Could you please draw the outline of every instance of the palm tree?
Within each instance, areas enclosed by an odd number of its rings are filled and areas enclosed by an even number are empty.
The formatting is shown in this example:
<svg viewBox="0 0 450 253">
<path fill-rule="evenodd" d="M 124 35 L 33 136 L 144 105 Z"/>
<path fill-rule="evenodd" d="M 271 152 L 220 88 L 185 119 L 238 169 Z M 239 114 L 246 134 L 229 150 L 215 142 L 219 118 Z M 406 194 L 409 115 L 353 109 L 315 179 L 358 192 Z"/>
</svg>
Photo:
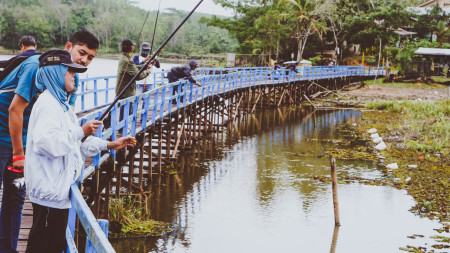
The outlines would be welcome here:
<svg viewBox="0 0 450 253">
<path fill-rule="evenodd" d="M 315 33 L 319 35 L 320 39 L 322 39 L 322 34 L 326 32 L 326 23 L 323 16 L 324 12 L 328 9 L 326 7 L 331 3 L 326 0 L 319 1 L 309 0 L 280 0 L 277 5 L 285 8 L 286 13 L 282 14 L 288 19 L 293 18 L 295 21 L 295 25 L 293 31 L 293 37 L 297 39 L 298 50 L 297 57 L 297 61 L 301 60 L 306 43 L 309 36 Z"/>
<path fill-rule="evenodd" d="M 440 48 L 442 48 L 442 43 L 449 43 L 450 41 L 450 30 L 444 21 L 439 21 L 436 27 L 437 29 L 436 33 L 437 39 L 437 40 L 440 44 Z"/>
</svg>

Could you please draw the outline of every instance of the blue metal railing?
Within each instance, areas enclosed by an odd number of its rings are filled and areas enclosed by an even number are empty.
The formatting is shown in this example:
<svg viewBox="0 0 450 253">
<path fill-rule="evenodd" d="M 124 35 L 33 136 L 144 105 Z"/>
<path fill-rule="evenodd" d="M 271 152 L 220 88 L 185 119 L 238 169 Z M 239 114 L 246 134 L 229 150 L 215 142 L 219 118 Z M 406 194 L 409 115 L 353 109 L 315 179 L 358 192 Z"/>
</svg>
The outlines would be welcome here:
<svg viewBox="0 0 450 253">
<path fill-rule="evenodd" d="M 207 68 L 199 69 L 194 71 L 194 77 L 198 80 L 205 80 L 205 84 L 209 84 L 209 80 L 213 81 L 222 80 L 232 73 L 240 73 L 236 76 L 232 76 L 233 79 L 237 78 L 240 83 L 244 83 L 242 87 L 248 87 L 248 83 L 259 82 L 272 80 L 272 84 L 282 83 L 286 81 L 290 82 L 306 80 L 315 80 L 344 77 L 353 76 L 374 76 L 382 74 L 383 67 L 344 66 L 335 66 L 331 67 L 323 66 L 302 66 L 297 68 L 299 73 L 291 72 L 287 72 L 284 68 L 274 71 L 272 67 L 234 68 L 217 69 L 211 68 Z M 104 76 L 92 78 L 82 79 L 79 89 L 76 107 L 78 113 L 90 111 L 90 110 L 103 107 L 113 101 L 115 97 L 115 88 L 116 76 Z M 150 83 L 146 84 L 146 91 L 154 89 L 168 84 L 167 75 L 168 71 L 154 72 L 153 77 Z M 142 84 L 140 88 L 142 90 Z"/>
<path fill-rule="evenodd" d="M 109 122 L 104 130 L 102 125 L 94 135 L 105 140 L 109 138 L 114 141 L 119 133 L 123 136 L 134 136 L 159 120 L 179 109 L 203 100 L 208 97 L 229 92 L 234 90 L 253 86 L 270 85 L 307 80 L 314 80 L 358 76 L 375 76 L 383 74 L 383 67 L 344 66 L 324 67 L 304 67 L 298 67 L 298 73 L 288 71 L 284 69 L 274 70 L 270 67 L 212 69 L 199 69 L 194 71 L 194 77 L 203 87 L 198 87 L 186 80 L 170 83 L 166 79 L 167 71 L 153 73 L 153 83 L 148 84 L 149 90 L 135 96 L 120 100 L 112 109 L 109 115 L 104 122 Z M 77 214 L 87 234 L 87 252 L 114 252 L 107 238 L 108 228 L 108 221 L 99 221 L 98 223 L 83 199 L 75 183 L 71 188 L 71 201 L 73 206 L 70 212 L 69 223 L 67 234 L 69 252 L 77 252 L 73 242 L 74 226 Z M 115 88 L 111 83 L 116 81 L 116 76 L 104 76 L 95 78 L 82 79 L 77 101 L 77 113 L 85 112 L 108 105 L 114 100 Z M 95 171 L 108 158 L 116 154 L 113 149 L 102 156 L 98 155 L 93 158 L 93 163 L 82 172 L 82 181 Z M 82 125 L 86 121 L 100 118 L 105 108 L 89 113 L 78 119 Z M 117 118 L 119 110 L 122 111 L 123 116 Z M 175 88 L 177 93 L 172 93 Z"/>
</svg>

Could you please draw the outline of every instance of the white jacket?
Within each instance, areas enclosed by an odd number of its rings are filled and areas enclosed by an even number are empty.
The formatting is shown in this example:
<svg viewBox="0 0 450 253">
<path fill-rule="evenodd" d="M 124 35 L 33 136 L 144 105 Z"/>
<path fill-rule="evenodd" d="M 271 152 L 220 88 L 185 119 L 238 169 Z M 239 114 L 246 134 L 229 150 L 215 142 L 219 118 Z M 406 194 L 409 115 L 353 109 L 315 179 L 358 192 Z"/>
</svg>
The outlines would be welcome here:
<svg viewBox="0 0 450 253">
<path fill-rule="evenodd" d="M 31 202 L 44 206 L 60 209 L 66 209 L 71 207 L 69 196 L 70 188 L 71 184 L 75 182 L 76 178 L 76 173 L 75 168 L 80 162 L 81 157 L 79 157 L 81 145 L 81 155 L 86 157 L 95 155 L 101 151 L 107 149 L 107 142 L 97 137 L 90 137 L 82 144 L 81 140 L 84 136 L 84 132 L 77 122 L 77 116 L 69 109 L 66 113 L 56 100 L 47 89 L 41 94 L 33 107 L 29 121 L 24 175 L 25 175 L 25 182 Z"/>
</svg>

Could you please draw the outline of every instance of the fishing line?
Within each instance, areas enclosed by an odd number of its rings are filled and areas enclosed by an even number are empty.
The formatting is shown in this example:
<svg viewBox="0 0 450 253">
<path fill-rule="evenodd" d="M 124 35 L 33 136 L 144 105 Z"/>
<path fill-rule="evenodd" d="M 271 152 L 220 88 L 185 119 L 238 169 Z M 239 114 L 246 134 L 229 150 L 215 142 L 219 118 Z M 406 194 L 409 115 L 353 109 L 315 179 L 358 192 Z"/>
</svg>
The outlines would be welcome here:
<svg viewBox="0 0 450 253">
<path fill-rule="evenodd" d="M 169 36 L 162 44 L 155 53 L 133 77 L 129 82 L 116 97 L 114 100 L 103 113 L 100 117 L 99 120 L 101 121 L 108 115 L 111 110 L 120 99 L 123 94 L 124 94 L 126 90 L 137 78 L 149 65 L 152 61 L 153 62 L 163 49 L 165 45 L 169 42 L 176 33 L 182 26 L 190 17 L 204 0 L 200 0 L 196 6 L 193 9 L 181 22 Z M 87 138 L 87 136 L 80 141 L 84 142 Z"/>
<path fill-rule="evenodd" d="M 151 54 L 153 50 L 153 46 L 155 38 L 156 29 L 158 21 L 160 10 L 160 6 L 161 0 L 159 2 L 157 15 L 156 17 L 154 29 L 152 39 L 151 48 L 151 52 L 150 52 Z"/>
<path fill-rule="evenodd" d="M 155 39 L 155 35 L 158 21 L 160 10 L 160 6 L 161 0 L 160 0 L 158 5 L 158 9 L 155 21 L 155 23 L 152 39 L 150 50 L 150 55 L 152 55 L 154 41 Z M 144 81 L 143 92 L 145 92 L 146 84 L 147 76 Z"/>
<path fill-rule="evenodd" d="M 148 10 L 146 16 L 145 20 L 144 21 L 139 34 L 136 42 L 137 44 L 138 45 L 139 45 L 139 41 L 142 34 L 142 32 L 146 22 L 149 15 L 150 10 Z M 122 74 L 121 80 L 117 88 L 117 90 L 120 90 L 120 88 L 122 84 L 124 77 L 126 73 L 126 71 L 124 71 L 123 76 Z M 129 69 L 128 68 L 130 61 L 128 61 L 125 69 Z M 134 54 L 133 56 L 134 52 L 133 50 L 131 57 L 132 60 L 134 56 Z"/>
</svg>

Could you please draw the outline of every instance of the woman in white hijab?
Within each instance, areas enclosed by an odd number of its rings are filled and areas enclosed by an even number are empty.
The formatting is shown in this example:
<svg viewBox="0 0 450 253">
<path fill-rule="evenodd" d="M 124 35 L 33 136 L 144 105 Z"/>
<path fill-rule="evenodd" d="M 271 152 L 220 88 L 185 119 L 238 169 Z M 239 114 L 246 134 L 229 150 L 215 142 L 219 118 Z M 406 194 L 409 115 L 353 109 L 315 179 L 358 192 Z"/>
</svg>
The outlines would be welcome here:
<svg viewBox="0 0 450 253">
<path fill-rule="evenodd" d="M 99 138 L 90 136 L 82 144 L 81 139 L 96 132 L 100 121 L 91 121 L 80 127 L 76 115 L 70 110 L 67 102 L 68 96 L 74 88 L 74 72 L 86 72 L 86 67 L 72 62 L 70 53 L 64 50 L 52 50 L 43 54 L 39 59 L 40 67 L 37 73 L 36 82 L 37 88 L 44 91 L 37 100 L 32 110 L 29 122 L 24 174 L 26 187 L 33 206 L 33 224 L 28 238 L 27 252 L 63 252 L 66 246 L 65 235 L 70 205 L 70 186 L 78 179 L 84 164 L 84 157 L 97 155 L 101 150 L 114 149 L 120 149 L 127 146 L 133 146 L 136 140 L 132 137 L 123 137 L 112 142 L 108 142 Z"/>
</svg>

